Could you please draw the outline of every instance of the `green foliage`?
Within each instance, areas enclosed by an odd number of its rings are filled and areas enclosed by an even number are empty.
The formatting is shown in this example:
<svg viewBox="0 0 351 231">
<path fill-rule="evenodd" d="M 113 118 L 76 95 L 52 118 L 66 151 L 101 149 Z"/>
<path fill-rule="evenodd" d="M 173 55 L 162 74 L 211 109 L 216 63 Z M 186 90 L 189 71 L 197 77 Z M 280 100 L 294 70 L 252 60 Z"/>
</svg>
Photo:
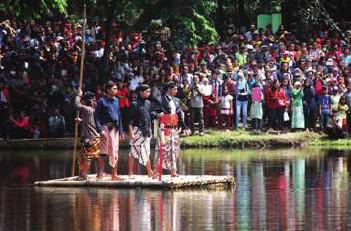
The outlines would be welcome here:
<svg viewBox="0 0 351 231">
<path fill-rule="evenodd" d="M 213 22 L 212 17 L 216 10 L 217 6 L 216 1 L 204 0 L 202 1 L 198 0 L 196 1 L 192 1 L 182 2 L 185 4 L 177 4 L 176 2 L 173 4 L 169 4 L 170 8 L 164 8 L 159 14 L 156 13 L 154 17 L 157 17 L 163 21 L 165 25 L 171 29 L 172 35 L 170 39 L 171 46 L 175 49 L 180 49 L 185 46 L 190 47 L 196 47 L 200 41 L 205 41 L 211 43 L 215 43 L 218 39 L 218 33 L 215 27 L 214 20 Z"/>
<path fill-rule="evenodd" d="M 68 5 L 67 0 L 36 0 L 38 1 L 32 0 L 2 0 L 0 3 L 0 15 L 19 17 L 24 19 L 31 18 L 40 18 L 44 16 L 49 16 L 55 13 L 65 13 L 66 9 Z"/>
</svg>

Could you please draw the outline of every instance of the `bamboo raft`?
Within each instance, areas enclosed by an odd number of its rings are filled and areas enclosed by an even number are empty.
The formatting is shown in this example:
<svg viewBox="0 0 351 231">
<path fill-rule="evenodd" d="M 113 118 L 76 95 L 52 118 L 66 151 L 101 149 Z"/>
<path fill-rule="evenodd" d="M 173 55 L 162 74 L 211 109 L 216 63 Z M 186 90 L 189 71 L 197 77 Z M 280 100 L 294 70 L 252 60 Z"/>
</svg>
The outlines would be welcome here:
<svg viewBox="0 0 351 231">
<path fill-rule="evenodd" d="M 38 181 L 34 183 L 35 186 L 40 187 L 105 187 L 128 188 L 155 188 L 168 189 L 191 188 L 223 187 L 224 186 L 234 186 L 235 184 L 234 177 L 230 176 L 223 176 L 201 175 L 181 175 L 178 177 L 170 177 L 170 175 L 163 175 L 161 181 L 147 177 L 149 176 L 141 175 L 134 175 L 133 177 L 129 177 L 125 175 L 120 176 L 123 180 L 116 181 L 112 181 L 110 176 L 106 176 L 101 180 L 96 180 L 95 174 L 93 175 L 89 175 L 87 180 L 83 181 L 76 181 L 75 178 L 77 177 L 70 177 L 64 178 L 45 181 Z"/>
</svg>

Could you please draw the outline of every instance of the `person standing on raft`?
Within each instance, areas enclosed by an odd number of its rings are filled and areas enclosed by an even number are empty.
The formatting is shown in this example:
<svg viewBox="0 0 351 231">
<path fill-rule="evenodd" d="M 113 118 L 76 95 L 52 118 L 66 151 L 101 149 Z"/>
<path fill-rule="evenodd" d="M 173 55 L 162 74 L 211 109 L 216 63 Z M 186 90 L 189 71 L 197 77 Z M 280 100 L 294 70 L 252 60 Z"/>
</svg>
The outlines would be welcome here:
<svg viewBox="0 0 351 231">
<path fill-rule="evenodd" d="M 134 159 L 138 159 L 139 163 L 145 166 L 149 177 L 153 177 L 153 172 L 151 166 L 149 158 L 150 154 L 150 143 L 152 131 L 151 130 L 151 122 L 152 118 L 151 111 L 151 103 L 148 98 L 149 98 L 151 93 L 151 89 L 149 85 L 145 84 L 141 84 L 137 89 L 138 97 L 136 101 L 132 103 L 131 107 L 131 111 L 129 123 L 130 145 L 130 149 L 128 161 L 128 174 L 130 178 L 133 174 Z"/>
<path fill-rule="evenodd" d="M 98 161 L 98 170 L 97 179 L 99 180 L 103 178 L 104 166 L 104 161 L 103 156 L 107 155 L 109 158 L 109 164 L 112 168 L 111 173 L 112 180 L 121 180 L 117 173 L 118 158 L 119 144 L 120 139 L 124 139 L 123 131 L 120 108 L 119 107 L 119 100 L 115 97 L 118 89 L 116 83 L 112 81 L 108 81 L 106 85 L 106 96 L 99 99 L 95 113 L 95 118 L 97 130 L 100 134 L 100 157 Z"/>
<path fill-rule="evenodd" d="M 99 158 L 100 150 L 100 136 L 96 129 L 96 126 L 94 116 L 96 105 L 96 101 L 95 94 L 88 91 L 84 93 L 83 98 L 81 89 L 78 89 L 77 95 L 75 99 L 75 105 L 76 109 L 80 111 L 81 118 L 79 120 L 81 123 L 81 146 L 80 157 L 78 161 L 79 170 L 79 174 L 76 180 L 86 180 L 90 167 L 91 160 L 96 160 Z"/>
<path fill-rule="evenodd" d="M 160 164 L 162 165 L 162 169 L 167 169 L 171 171 L 171 177 L 177 177 L 177 161 L 179 157 L 180 147 L 178 124 L 179 120 L 181 122 L 181 126 L 184 127 L 184 115 L 182 112 L 181 107 L 178 101 L 175 97 L 177 93 L 177 85 L 173 82 L 167 82 L 164 87 L 164 92 L 157 101 L 153 109 L 153 112 L 157 112 L 158 116 L 159 124 L 159 130 L 156 144 L 154 160 L 154 177 L 156 178 L 159 173 L 160 169 Z M 160 154 L 162 154 L 162 163 L 160 163 Z M 162 148 L 162 151 L 159 149 Z"/>
</svg>

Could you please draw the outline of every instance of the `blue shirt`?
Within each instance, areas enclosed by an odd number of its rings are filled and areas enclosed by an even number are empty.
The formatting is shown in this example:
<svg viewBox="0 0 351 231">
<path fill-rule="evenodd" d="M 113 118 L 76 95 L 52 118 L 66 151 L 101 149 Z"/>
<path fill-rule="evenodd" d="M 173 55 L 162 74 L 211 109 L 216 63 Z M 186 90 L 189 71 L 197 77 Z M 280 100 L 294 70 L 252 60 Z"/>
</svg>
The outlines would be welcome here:
<svg viewBox="0 0 351 231">
<path fill-rule="evenodd" d="M 321 111 L 324 113 L 328 113 L 330 112 L 331 98 L 329 95 L 321 95 L 323 96 L 319 96 L 319 103 L 321 107 Z"/>
<path fill-rule="evenodd" d="M 95 112 L 95 118 L 97 131 L 100 133 L 102 130 L 103 125 L 107 124 L 108 123 L 113 123 L 114 125 L 119 131 L 121 133 L 123 132 L 121 116 L 118 99 L 116 97 L 110 98 L 104 97 L 100 99 L 99 98 Z"/>
</svg>

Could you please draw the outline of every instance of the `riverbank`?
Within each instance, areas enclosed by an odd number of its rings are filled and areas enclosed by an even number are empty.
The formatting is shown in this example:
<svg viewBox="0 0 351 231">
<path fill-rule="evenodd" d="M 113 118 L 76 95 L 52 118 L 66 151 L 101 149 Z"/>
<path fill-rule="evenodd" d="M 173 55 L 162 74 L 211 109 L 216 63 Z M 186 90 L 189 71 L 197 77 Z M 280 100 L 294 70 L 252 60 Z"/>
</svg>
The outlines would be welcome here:
<svg viewBox="0 0 351 231">
<path fill-rule="evenodd" d="M 222 148 L 251 149 L 274 148 L 290 148 L 306 146 L 337 147 L 349 147 L 351 144 L 351 140 L 347 138 L 338 140 L 329 140 L 326 136 L 311 132 L 300 132 L 281 134 L 269 134 L 265 133 L 257 134 L 253 134 L 248 131 L 232 131 L 228 132 L 222 131 L 216 131 L 210 130 L 203 136 L 198 136 L 198 135 L 187 137 L 182 137 L 181 142 L 182 148 Z M 36 149 L 72 149 L 74 144 L 73 138 L 64 138 L 60 139 L 42 139 L 36 140 L 30 139 L 20 140 L 0 141 L 0 149 L 6 150 L 7 149 L 31 150 Z M 128 142 L 121 142 L 121 148 L 128 148 Z"/>
<path fill-rule="evenodd" d="M 211 148 L 215 147 L 244 149 L 245 148 L 253 149 L 260 148 L 271 148 L 294 147 L 299 147 L 306 146 L 323 138 L 323 136 L 318 133 L 310 132 L 298 132 L 281 134 L 273 133 L 266 133 L 254 134 L 248 131 L 239 130 L 239 131 L 230 132 L 216 131 L 210 131 L 203 136 L 195 136 L 187 137 L 183 138 L 182 142 L 182 146 L 186 148 Z"/>
</svg>

